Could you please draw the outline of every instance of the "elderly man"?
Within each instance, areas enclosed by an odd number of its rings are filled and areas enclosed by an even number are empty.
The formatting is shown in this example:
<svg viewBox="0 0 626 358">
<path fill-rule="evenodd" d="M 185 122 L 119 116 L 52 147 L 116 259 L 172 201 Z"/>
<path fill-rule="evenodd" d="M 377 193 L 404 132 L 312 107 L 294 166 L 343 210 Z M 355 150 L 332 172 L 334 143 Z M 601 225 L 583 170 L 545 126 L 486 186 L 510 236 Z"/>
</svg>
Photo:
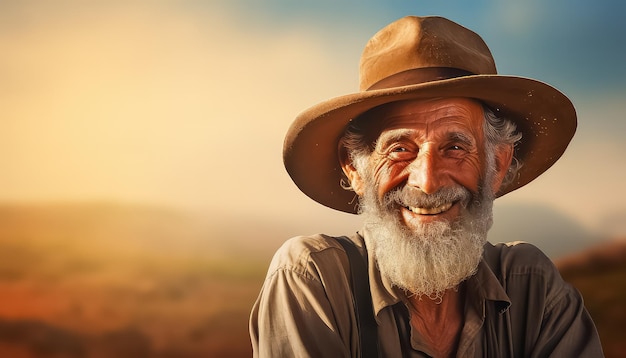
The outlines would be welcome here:
<svg viewBox="0 0 626 358">
<path fill-rule="evenodd" d="M 492 200 L 525 185 L 547 170 L 564 152 L 576 129 L 576 113 L 570 101 L 559 91 L 543 83 L 526 78 L 498 75 L 489 49 L 476 33 L 441 17 L 405 17 L 385 27 L 368 42 L 360 63 L 360 92 L 328 100 L 303 112 L 288 130 L 284 148 L 284 163 L 292 179 L 305 194 L 322 204 L 341 211 L 362 214 L 365 228 L 347 239 L 320 235 L 292 238 L 276 252 L 259 297 L 252 311 L 250 328 L 255 357 L 474 357 L 559 357 L 602 356 L 601 346 L 593 323 L 577 290 L 563 281 L 551 261 L 535 247 L 526 243 L 488 244 L 486 235 L 492 223 Z"/>
</svg>

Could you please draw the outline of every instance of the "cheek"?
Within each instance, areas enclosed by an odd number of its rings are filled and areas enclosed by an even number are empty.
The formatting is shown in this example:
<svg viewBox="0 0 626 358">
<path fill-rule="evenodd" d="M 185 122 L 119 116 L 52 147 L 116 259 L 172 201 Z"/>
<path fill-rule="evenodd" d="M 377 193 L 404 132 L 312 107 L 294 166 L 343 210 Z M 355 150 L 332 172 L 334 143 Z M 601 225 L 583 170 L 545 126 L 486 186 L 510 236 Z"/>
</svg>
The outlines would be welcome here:
<svg viewBox="0 0 626 358">
<path fill-rule="evenodd" d="M 484 170 L 484 166 L 477 156 L 473 156 L 464 159 L 456 163 L 453 168 L 450 169 L 451 176 L 453 176 L 458 183 L 467 189 L 475 193 L 477 193 L 479 189 L 479 185 L 483 176 Z"/>
<path fill-rule="evenodd" d="M 385 194 L 403 183 L 408 176 L 405 169 L 408 165 L 404 163 L 396 163 L 388 161 L 381 161 L 374 169 L 374 182 L 377 187 L 377 191 L 379 198 L 382 198 Z"/>
</svg>

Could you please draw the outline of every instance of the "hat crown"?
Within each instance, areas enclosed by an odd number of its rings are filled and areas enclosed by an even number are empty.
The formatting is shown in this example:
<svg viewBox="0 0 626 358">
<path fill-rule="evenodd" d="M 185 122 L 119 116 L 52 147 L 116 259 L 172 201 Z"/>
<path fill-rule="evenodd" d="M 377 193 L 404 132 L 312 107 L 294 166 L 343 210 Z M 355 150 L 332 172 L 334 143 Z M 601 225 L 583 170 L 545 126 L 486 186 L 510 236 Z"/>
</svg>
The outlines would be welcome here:
<svg viewBox="0 0 626 358">
<path fill-rule="evenodd" d="M 360 90 L 365 91 L 380 81 L 391 76 L 405 71 L 429 68 L 449 68 L 466 71 L 472 74 L 497 74 L 494 60 L 488 47 L 479 35 L 464 27 L 442 17 L 427 17 L 407 16 L 388 25 L 372 37 L 365 47 L 360 62 Z"/>
</svg>

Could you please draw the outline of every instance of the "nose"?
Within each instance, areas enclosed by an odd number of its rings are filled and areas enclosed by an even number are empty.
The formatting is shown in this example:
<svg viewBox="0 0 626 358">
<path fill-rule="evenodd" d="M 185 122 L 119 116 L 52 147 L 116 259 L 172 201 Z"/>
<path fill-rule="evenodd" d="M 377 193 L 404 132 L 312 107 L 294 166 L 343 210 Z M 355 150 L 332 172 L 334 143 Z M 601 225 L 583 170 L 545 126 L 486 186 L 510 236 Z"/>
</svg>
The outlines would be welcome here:
<svg viewBox="0 0 626 358">
<path fill-rule="evenodd" d="M 441 160 L 436 153 L 427 148 L 422 148 L 412 163 L 407 168 L 409 172 L 407 184 L 414 187 L 419 188 L 423 193 L 430 194 L 437 192 L 442 187 L 444 180 L 444 173 L 442 169 Z"/>
</svg>

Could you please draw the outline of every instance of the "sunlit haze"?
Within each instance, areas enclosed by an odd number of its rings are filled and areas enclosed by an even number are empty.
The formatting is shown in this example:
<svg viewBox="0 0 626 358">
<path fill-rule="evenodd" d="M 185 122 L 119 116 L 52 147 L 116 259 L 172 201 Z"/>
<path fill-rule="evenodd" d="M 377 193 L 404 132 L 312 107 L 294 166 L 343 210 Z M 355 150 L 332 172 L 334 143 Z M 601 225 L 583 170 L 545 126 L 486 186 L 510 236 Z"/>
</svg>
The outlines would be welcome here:
<svg viewBox="0 0 626 358">
<path fill-rule="evenodd" d="M 340 17 L 350 10 L 325 1 L 310 9 L 297 5 L 285 6 L 280 1 L 254 2 L 133 1 L 129 2 L 48 2 L 22 1 L 0 3 L 0 151 L 0 202 L 114 201 L 155 204 L 208 211 L 240 218 L 243 225 L 250 218 L 303 224 L 303 230 L 357 228 L 357 219 L 320 206 L 299 192 L 283 169 L 281 156 L 283 135 L 297 112 L 328 98 L 357 90 L 357 61 L 366 39 L 387 23 L 406 14 L 441 14 L 478 31 L 491 47 L 501 72 L 538 78 L 556 86 L 572 97 L 579 114 L 579 131 L 563 159 L 537 181 L 497 201 L 496 208 L 519 205 L 549 206 L 598 235 L 625 235 L 626 203 L 622 184 L 626 179 L 623 115 L 626 111 L 625 49 L 617 43 L 593 43 L 624 31 L 624 26 L 598 16 L 622 11 L 594 8 L 602 5 L 590 1 L 573 3 L 568 16 L 541 2 L 480 2 L 470 11 L 462 11 L 466 4 L 445 8 L 413 2 L 402 5 L 373 5 L 345 20 Z M 587 38 L 576 44 L 579 26 L 585 27 Z M 610 66 L 617 63 L 623 67 L 609 74 Z M 563 47 L 540 52 L 556 43 Z M 569 56 L 563 51 L 580 51 Z"/>
</svg>

